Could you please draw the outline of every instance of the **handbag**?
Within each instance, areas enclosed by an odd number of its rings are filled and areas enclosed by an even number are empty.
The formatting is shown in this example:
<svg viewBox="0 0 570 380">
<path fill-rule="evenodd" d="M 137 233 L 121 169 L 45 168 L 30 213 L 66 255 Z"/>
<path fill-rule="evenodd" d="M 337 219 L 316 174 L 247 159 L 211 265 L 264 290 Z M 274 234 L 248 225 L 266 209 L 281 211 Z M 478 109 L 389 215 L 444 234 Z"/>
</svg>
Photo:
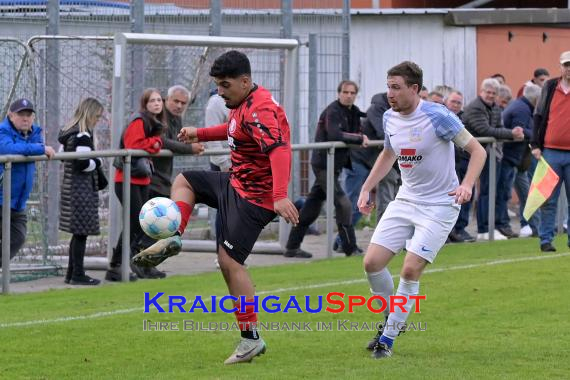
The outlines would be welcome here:
<svg viewBox="0 0 570 380">
<path fill-rule="evenodd" d="M 131 177 L 152 177 L 154 170 L 154 166 L 151 159 L 148 157 L 132 157 L 131 164 Z M 123 170 L 124 160 L 120 157 L 115 157 L 113 162 L 113 166 L 118 169 Z"/>
<path fill-rule="evenodd" d="M 105 189 L 108 185 L 108 181 L 104 172 L 103 168 L 100 165 L 97 169 L 97 190 L 100 191 Z"/>
</svg>

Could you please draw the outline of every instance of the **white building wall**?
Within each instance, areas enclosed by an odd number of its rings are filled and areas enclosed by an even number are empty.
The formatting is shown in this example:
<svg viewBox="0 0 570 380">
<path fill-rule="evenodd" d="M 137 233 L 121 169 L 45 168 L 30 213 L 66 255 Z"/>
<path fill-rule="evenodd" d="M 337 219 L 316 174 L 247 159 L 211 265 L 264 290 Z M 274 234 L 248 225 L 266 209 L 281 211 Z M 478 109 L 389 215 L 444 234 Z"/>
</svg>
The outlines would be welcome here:
<svg viewBox="0 0 570 380">
<path fill-rule="evenodd" d="M 476 97 L 476 30 L 472 27 L 456 27 L 444 26 L 443 15 L 357 15 L 352 17 L 351 32 L 351 77 L 360 84 L 361 88 L 357 103 L 362 108 L 366 109 L 372 96 L 377 93 L 386 91 L 386 73 L 389 68 L 405 60 L 411 60 L 420 65 L 424 73 L 424 84 L 430 91 L 437 85 L 444 84 L 457 88 L 465 94 L 466 102 Z"/>
</svg>

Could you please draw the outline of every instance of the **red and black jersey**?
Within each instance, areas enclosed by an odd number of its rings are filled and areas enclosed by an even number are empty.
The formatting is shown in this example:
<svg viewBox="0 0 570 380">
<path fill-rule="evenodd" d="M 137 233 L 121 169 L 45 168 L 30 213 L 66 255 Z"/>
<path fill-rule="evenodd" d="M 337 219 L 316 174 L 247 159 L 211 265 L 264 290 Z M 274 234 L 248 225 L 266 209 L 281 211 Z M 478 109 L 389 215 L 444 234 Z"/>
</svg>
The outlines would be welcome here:
<svg viewBox="0 0 570 380">
<path fill-rule="evenodd" d="M 200 141 L 219 140 L 226 133 L 231 152 L 232 167 L 230 180 L 232 185 L 242 197 L 251 202 L 267 209 L 273 210 L 273 202 L 287 197 L 287 189 L 290 177 L 291 153 L 289 124 L 283 109 L 273 98 L 270 92 L 262 87 L 255 85 L 245 100 L 236 108 L 231 110 L 227 124 L 209 128 L 198 129 L 198 137 Z"/>
</svg>

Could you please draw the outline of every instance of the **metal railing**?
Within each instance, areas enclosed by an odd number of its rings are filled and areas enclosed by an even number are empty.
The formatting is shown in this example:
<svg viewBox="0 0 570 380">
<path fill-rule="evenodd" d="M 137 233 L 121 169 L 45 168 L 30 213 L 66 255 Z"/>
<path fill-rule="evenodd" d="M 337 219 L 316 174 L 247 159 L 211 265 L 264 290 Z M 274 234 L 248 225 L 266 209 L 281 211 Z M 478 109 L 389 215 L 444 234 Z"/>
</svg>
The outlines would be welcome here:
<svg viewBox="0 0 570 380">
<path fill-rule="evenodd" d="M 334 234 L 334 205 L 333 201 L 334 189 L 334 158 L 336 149 L 351 147 L 343 142 L 322 142 L 320 143 L 296 144 L 292 146 L 292 151 L 327 149 L 327 184 L 325 209 L 326 215 L 326 224 L 327 256 L 332 258 L 332 249 Z M 175 155 L 169 150 L 162 150 L 156 154 L 150 154 L 143 150 L 116 149 L 87 152 L 83 153 L 71 152 L 56 153 L 52 160 L 66 160 L 82 158 L 111 157 L 123 157 L 125 162 L 123 173 L 124 183 L 130 183 L 132 157 L 171 157 Z M 489 240 L 494 241 L 495 218 L 496 174 L 496 158 L 495 147 L 498 141 L 493 138 L 477 138 L 482 144 L 491 144 L 489 151 L 489 227 Z M 8 293 L 10 280 L 10 207 L 2 207 L 2 293 Z M 0 157 L 0 163 L 5 165 L 3 184 L 3 204 L 11 204 L 11 185 L 12 163 L 47 161 L 47 156 L 35 156 L 5 155 Z M 122 218 L 123 222 L 122 247 L 122 263 L 130 262 L 130 186 L 123 186 L 123 201 Z M 286 225 L 281 218 L 279 232 L 279 243 L 283 249 L 289 234 L 290 226 Z M 211 149 L 205 151 L 203 155 L 222 155 L 230 153 L 228 149 Z M 128 281 L 129 275 L 129 265 L 122 265 L 121 273 L 122 281 Z M 378 148 L 383 146 L 384 141 L 370 141 L 369 146 Z M 110 178 L 110 182 L 114 179 Z"/>
</svg>

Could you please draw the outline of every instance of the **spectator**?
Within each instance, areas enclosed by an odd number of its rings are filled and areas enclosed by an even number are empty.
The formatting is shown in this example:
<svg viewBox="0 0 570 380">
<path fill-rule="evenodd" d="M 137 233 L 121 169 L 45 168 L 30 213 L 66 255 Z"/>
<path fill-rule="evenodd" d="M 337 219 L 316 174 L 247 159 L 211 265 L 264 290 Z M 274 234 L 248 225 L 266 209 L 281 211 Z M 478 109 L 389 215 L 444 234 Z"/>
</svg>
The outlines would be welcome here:
<svg viewBox="0 0 570 380">
<path fill-rule="evenodd" d="M 338 141 L 354 144 L 359 144 L 366 148 L 369 139 L 361 133 L 361 126 L 360 117 L 364 115 L 354 103 L 358 89 L 357 83 L 344 79 L 337 88 L 338 99 L 331 103 L 321 114 L 316 131 L 315 142 Z M 300 212 L 299 223 L 292 228 L 286 247 L 285 257 L 311 258 L 312 254 L 301 249 L 300 246 L 308 228 L 317 218 L 320 212 L 322 204 L 326 199 L 327 150 L 317 150 L 312 153 L 311 165 L 316 178 L 304 205 Z M 334 201 L 337 225 L 345 254 L 349 256 L 357 251 L 354 227 L 351 223 L 352 217 L 352 205 L 337 180 L 343 167 L 351 168 L 349 149 L 337 149 L 335 153 L 334 172 Z"/>
<path fill-rule="evenodd" d="M 171 150 L 175 154 L 199 154 L 203 152 L 204 148 L 202 144 L 186 144 L 178 141 L 177 137 L 182 127 L 182 119 L 187 109 L 190 95 L 189 91 L 184 86 L 176 85 L 168 89 L 166 100 L 164 102 L 164 109 L 166 124 L 162 131 L 161 137 L 163 144 L 163 149 Z M 173 157 L 153 157 L 152 159 L 154 170 L 151 180 L 148 199 L 156 197 L 170 197 L 170 190 L 172 185 L 173 163 Z M 157 241 L 142 233 L 139 247 L 135 250 L 139 251 L 148 247 Z M 146 277 L 151 278 L 162 278 L 167 277 L 165 273 L 153 267 L 147 270 Z"/>
<path fill-rule="evenodd" d="M 99 235 L 99 198 L 98 191 L 107 186 L 107 181 L 101 168 L 104 162 L 99 158 L 83 158 L 64 161 L 64 172 L 60 198 L 60 219 L 59 230 L 72 234 L 69 249 L 69 258 L 67 272 L 64 282 L 73 285 L 98 285 L 101 281 L 85 274 L 84 267 L 84 259 L 88 235 Z M 103 113 L 104 109 L 100 102 L 93 98 L 87 98 L 81 102 L 75 110 L 73 118 L 60 131 L 58 141 L 62 144 L 64 152 L 76 152 L 83 153 L 95 150 L 94 137 L 94 129 Z"/>
<path fill-rule="evenodd" d="M 508 105 L 511 102 L 512 98 L 512 93 L 510 88 L 506 85 L 500 85 L 499 88 L 496 99 L 497 106 L 498 105 L 501 109 L 502 112 Z"/>
<path fill-rule="evenodd" d="M 144 91 L 140 101 L 140 108 L 138 112 L 132 115 L 121 137 L 120 149 L 143 149 L 150 153 L 158 153 L 163 145 L 161 137 L 165 121 L 163 109 L 163 101 L 159 91 L 153 88 L 149 88 Z M 149 198 L 149 186 L 151 182 L 151 172 L 145 175 L 137 176 L 133 173 L 130 183 L 130 208 L 131 212 L 130 225 L 130 243 L 131 257 L 137 254 L 144 238 L 144 233 L 141 228 L 138 218 L 138 212 Z M 106 274 L 106 281 L 121 281 L 122 249 L 122 235 L 119 239 L 113 253 L 110 264 L 110 268 Z M 129 279 L 133 282 L 137 278 L 160 278 L 165 276 L 160 275 L 156 269 L 143 268 L 131 263 L 131 268 L 136 275 L 131 274 Z M 117 168 L 115 175 L 115 192 L 122 205 L 123 174 L 122 165 L 114 164 Z M 135 164 L 133 159 L 133 169 Z"/>
<path fill-rule="evenodd" d="M 54 148 L 44 145 L 41 128 L 34 123 L 35 111 L 32 102 L 26 99 L 18 99 L 11 104 L 6 118 L 0 124 L 0 155 L 12 154 L 16 155 L 33 156 L 46 155 L 50 160 L 55 154 Z M 12 164 L 11 182 L 10 217 L 10 258 L 13 258 L 25 243 L 27 228 L 26 204 L 32 189 L 35 172 L 35 162 L 22 162 Z M 4 163 L 0 167 L 0 203 L 4 208 L 2 183 L 4 172 Z M 0 229 L 0 244 L 2 237 L 2 233 Z M 3 220 L 0 212 L 0 222 Z M 0 259 L 0 268 L 2 264 Z"/>
<path fill-rule="evenodd" d="M 421 91 L 420 89 L 419 95 L 422 100 L 428 100 L 428 96 L 429 92 L 427 88 L 428 87 L 422 86 Z"/>
<path fill-rule="evenodd" d="M 513 182 L 519 199 L 520 220 L 521 228 L 519 236 L 524 237 L 531 236 L 537 229 L 537 221 L 536 216 L 531 217 L 530 224 L 522 215 L 530 187 L 528 169 L 531 160 L 525 160 L 525 155 L 530 154 L 528 147 L 528 142 L 506 143 L 503 148 L 503 159 L 501 165 L 504 181 L 497 184 L 497 211 L 498 215 L 497 226 L 499 230 L 510 227 L 510 220 L 507 207 L 512 192 Z M 504 126 L 510 130 L 519 125 L 524 131 L 525 139 L 529 140 L 532 135 L 533 123 L 533 113 L 541 91 L 539 86 L 532 83 L 524 87 L 523 96 L 513 101 L 503 112 Z"/>
<path fill-rule="evenodd" d="M 428 98 L 427 100 L 432 102 L 440 104 L 444 104 L 444 97 L 442 93 L 435 91 L 433 91 L 428 94 Z"/>
<path fill-rule="evenodd" d="M 522 141 L 524 136 L 522 127 L 515 127 L 511 130 L 504 128 L 501 122 L 501 109 L 495 102 L 500 85 L 496 79 L 488 78 L 482 82 L 479 96 L 466 106 L 463 116 L 463 121 L 467 129 L 476 137 L 493 137 L 497 139 L 513 139 L 516 141 Z M 478 240 L 488 240 L 489 184 L 489 165 L 490 155 L 488 155 L 486 160 L 485 165 L 480 177 L 480 193 L 477 205 L 477 210 Z M 504 181 L 500 176 L 501 171 L 500 162 L 502 155 L 502 144 L 496 143 L 496 164 L 497 182 Z M 503 240 L 509 237 L 517 236 L 511 231 L 503 229 L 494 232 L 494 236 L 496 240 Z M 486 146 L 487 151 L 492 148 L 490 144 Z M 496 213 L 495 220 L 498 219 Z"/>
<path fill-rule="evenodd" d="M 455 90 L 453 88 L 447 85 L 438 85 L 434 87 L 432 92 L 436 92 L 441 94 L 444 100 L 445 99 Z M 443 102 L 439 104 L 443 104 Z"/>
<path fill-rule="evenodd" d="M 182 127 L 182 120 L 187 109 L 190 95 L 189 91 L 183 86 L 179 85 L 175 85 L 168 89 L 166 100 L 164 102 L 164 109 L 166 121 L 166 127 L 163 129 L 161 137 L 163 144 L 162 148 L 170 150 L 176 154 L 199 154 L 203 152 L 204 148 L 202 144 L 186 144 L 178 141 L 177 137 Z M 170 189 L 172 185 L 173 163 L 173 157 L 153 157 L 152 161 L 155 169 L 150 183 L 149 194 L 149 198 L 160 197 L 170 197 Z"/>
<path fill-rule="evenodd" d="M 356 226 L 362 215 L 358 209 L 357 203 L 361 188 L 382 149 L 374 148 L 350 148 L 351 169 L 344 169 L 345 175 L 345 184 L 344 188 L 349 199 L 352 205 L 352 225 Z M 373 96 L 371 100 L 371 104 L 366 113 L 366 117 L 362 124 L 362 132 L 367 136 L 369 140 L 384 140 L 384 133 L 382 123 L 382 119 L 384 112 L 390 108 L 386 93 L 380 93 Z M 380 182 L 376 193 L 377 199 L 378 209 L 377 217 L 379 218 L 381 213 L 383 213 L 388 203 L 395 198 L 396 191 L 399 174 L 395 169 L 391 169 L 383 181 Z M 333 249 L 336 250 L 342 249 L 340 235 L 337 235 Z"/>
<path fill-rule="evenodd" d="M 506 83 L 506 79 L 503 74 L 497 73 L 493 75 L 489 78 L 496 79 L 499 83 L 499 85 L 505 85 Z"/>
<path fill-rule="evenodd" d="M 227 122 L 230 110 L 226 106 L 225 101 L 216 91 L 209 98 L 206 106 L 205 115 L 205 127 L 213 127 Z M 228 172 L 231 166 L 230 154 L 226 155 L 210 156 L 210 163 L 211 169 L 217 171 Z M 218 141 L 211 141 L 206 144 L 209 149 L 219 149 L 228 148 L 228 144 L 226 142 Z"/>
<path fill-rule="evenodd" d="M 544 86 L 534 114 L 534 130 L 531 142 L 532 154 L 538 161 L 542 155 L 561 179 L 551 196 L 541 208 L 539 231 L 541 252 L 552 252 L 557 250 L 552 244 L 558 197 L 563 182 L 565 186 L 566 194 L 570 194 L 570 136 L 567 132 L 570 118 L 570 68 L 570 51 L 566 51 L 561 54 L 560 61 L 561 76 L 547 81 Z M 570 220 L 570 211 L 567 216 Z"/>
<path fill-rule="evenodd" d="M 547 69 L 543 68 L 538 68 L 534 71 L 533 76 L 534 77 L 521 86 L 517 93 L 517 98 L 519 98 L 523 95 L 523 91 L 526 86 L 532 84 L 538 85 L 541 89 L 543 87 L 545 82 L 549 79 L 550 75 Z"/>
<path fill-rule="evenodd" d="M 469 215 L 472 203 L 472 199 L 470 199 L 462 204 L 459 215 L 454 227 L 449 236 L 449 239 L 453 242 L 474 242 L 475 238 L 468 233 L 465 229 L 469 223 Z M 457 90 L 452 90 L 445 100 L 444 105 L 451 111 L 461 120 L 463 116 L 463 94 Z M 462 183 L 467 171 L 470 156 L 467 152 L 455 145 L 455 169 L 460 183 Z M 472 192 L 474 193 L 474 188 Z"/>
</svg>

